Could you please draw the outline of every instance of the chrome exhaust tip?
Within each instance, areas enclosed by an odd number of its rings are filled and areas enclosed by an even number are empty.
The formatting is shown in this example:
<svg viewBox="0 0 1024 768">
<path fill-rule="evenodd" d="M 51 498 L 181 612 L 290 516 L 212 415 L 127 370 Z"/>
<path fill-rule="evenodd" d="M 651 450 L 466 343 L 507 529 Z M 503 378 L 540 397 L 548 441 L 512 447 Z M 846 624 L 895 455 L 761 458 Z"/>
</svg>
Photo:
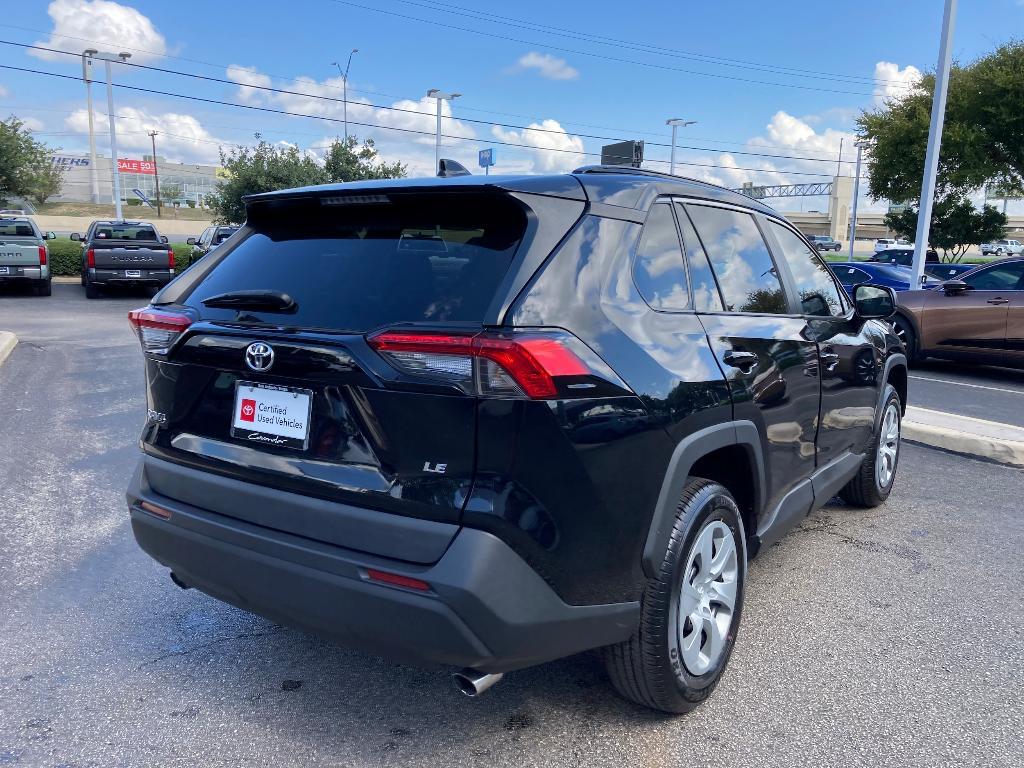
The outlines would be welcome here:
<svg viewBox="0 0 1024 768">
<path fill-rule="evenodd" d="M 496 673 L 490 674 L 471 669 L 464 669 L 453 673 L 452 678 L 459 691 L 468 697 L 474 698 L 480 696 L 504 677 L 503 673 Z"/>
</svg>

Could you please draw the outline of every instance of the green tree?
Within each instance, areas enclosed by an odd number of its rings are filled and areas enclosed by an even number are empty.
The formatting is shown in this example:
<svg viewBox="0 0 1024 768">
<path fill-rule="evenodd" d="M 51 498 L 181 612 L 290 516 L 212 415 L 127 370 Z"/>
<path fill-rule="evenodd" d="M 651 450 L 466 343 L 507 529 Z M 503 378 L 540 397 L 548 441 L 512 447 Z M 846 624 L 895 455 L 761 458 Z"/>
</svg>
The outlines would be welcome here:
<svg viewBox="0 0 1024 768">
<path fill-rule="evenodd" d="M 31 197 L 34 186 L 38 186 L 41 178 L 52 165 L 50 148 L 34 139 L 30 132 L 18 118 L 12 116 L 5 121 L 0 121 L 0 202 L 5 201 L 8 196 Z"/>
<path fill-rule="evenodd" d="M 992 206 L 986 204 L 979 212 L 969 199 L 949 196 L 935 202 L 933 208 L 929 234 L 929 246 L 943 251 L 943 261 L 959 262 L 970 246 L 997 239 L 1003 236 L 1007 220 L 1005 215 Z M 902 212 L 886 214 L 885 221 L 888 228 L 912 241 L 916 236 L 919 214 L 917 209 L 908 206 Z"/>
<path fill-rule="evenodd" d="M 39 162 L 31 170 L 29 176 L 27 197 L 33 202 L 41 206 L 51 197 L 59 195 L 62 190 L 64 181 L 64 169 L 54 164 L 47 151 L 47 157 Z"/>
<path fill-rule="evenodd" d="M 182 197 L 183 190 L 182 184 L 172 182 L 168 182 L 161 185 L 160 194 L 161 204 L 170 204 Z"/>
<path fill-rule="evenodd" d="M 374 179 L 397 178 L 405 177 L 407 168 L 400 162 L 388 164 L 378 160 L 378 153 L 372 139 L 368 139 L 360 146 L 356 136 L 350 136 L 347 140 L 336 138 L 328 149 L 325 158 L 325 169 L 330 182 L 345 182 Z"/>
<path fill-rule="evenodd" d="M 965 193 L 989 183 L 999 184 L 1011 190 L 1024 191 L 1024 42 L 1014 40 L 966 66 L 955 65 L 951 70 L 936 188 L 937 198 L 955 205 Z M 918 86 L 903 96 L 889 100 L 881 109 L 862 113 L 858 120 L 861 137 L 873 141 L 868 174 L 870 196 L 899 203 L 916 201 L 920 194 L 934 88 L 934 74 L 927 74 Z"/>
<path fill-rule="evenodd" d="M 221 164 L 228 176 L 207 199 L 219 223 L 241 223 L 246 219 L 245 207 L 242 198 L 247 195 L 295 187 L 326 183 L 329 179 L 325 169 L 311 157 L 302 153 L 294 146 L 274 146 L 255 134 L 259 144 L 253 148 L 235 148 L 228 154 L 221 150 Z"/>
</svg>

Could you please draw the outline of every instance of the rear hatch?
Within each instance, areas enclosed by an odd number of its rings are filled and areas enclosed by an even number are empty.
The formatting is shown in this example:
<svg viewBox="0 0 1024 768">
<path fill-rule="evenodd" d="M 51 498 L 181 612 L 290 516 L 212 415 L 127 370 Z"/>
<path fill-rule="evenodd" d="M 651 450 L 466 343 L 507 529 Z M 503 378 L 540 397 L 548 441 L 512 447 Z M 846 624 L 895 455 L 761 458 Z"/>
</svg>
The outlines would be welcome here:
<svg viewBox="0 0 1024 768">
<path fill-rule="evenodd" d="M 98 225 L 88 246 L 92 253 L 91 257 L 87 255 L 87 262 L 98 270 L 122 272 L 141 272 L 140 277 L 144 277 L 153 271 L 165 272 L 173 266 L 173 252 L 169 245 L 162 243 L 153 227 L 146 224 L 111 224 L 113 225 Z"/>
<path fill-rule="evenodd" d="M 23 273 L 23 267 L 37 267 L 46 262 L 46 249 L 41 243 L 31 224 L 26 222 L 6 221 L 0 220 L 0 276 L 17 276 Z"/>
<path fill-rule="evenodd" d="M 476 398 L 457 383 L 463 363 L 443 357 L 430 361 L 438 375 L 426 380 L 414 374 L 422 358 L 407 356 L 404 370 L 392 364 L 373 346 L 384 330 L 427 332 L 467 339 L 480 332 L 527 227 L 525 206 L 507 193 L 478 191 L 271 199 L 249 205 L 247 227 L 159 294 L 150 308 L 133 320 L 147 353 L 149 408 L 155 413 L 142 437 L 148 453 L 241 480 L 354 506 L 442 522 L 457 523 L 472 482 L 475 456 Z M 318 533 L 284 513 L 271 524 L 282 530 L 333 542 L 329 525 Z M 267 525 L 244 505 L 228 505 L 214 511 Z"/>
</svg>

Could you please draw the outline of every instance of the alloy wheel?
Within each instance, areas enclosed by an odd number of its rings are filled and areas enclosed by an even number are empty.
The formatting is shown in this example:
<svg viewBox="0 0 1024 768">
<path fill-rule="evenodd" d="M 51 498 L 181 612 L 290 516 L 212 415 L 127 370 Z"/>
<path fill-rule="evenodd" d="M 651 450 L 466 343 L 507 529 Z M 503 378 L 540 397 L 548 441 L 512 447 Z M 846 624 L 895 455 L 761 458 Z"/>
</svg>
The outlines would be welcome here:
<svg viewBox="0 0 1024 768">
<path fill-rule="evenodd" d="M 677 620 L 678 643 L 683 662 L 692 675 L 703 675 L 717 664 L 725 651 L 736 604 L 739 574 L 738 548 L 732 531 L 723 521 L 715 520 L 705 525 L 696 538 L 688 556 L 681 587 Z"/>
<path fill-rule="evenodd" d="M 883 415 L 879 438 L 876 461 L 876 479 L 879 488 L 886 489 L 892 481 L 896 468 L 900 438 L 900 416 L 897 404 L 890 402 Z"/>
</svg>

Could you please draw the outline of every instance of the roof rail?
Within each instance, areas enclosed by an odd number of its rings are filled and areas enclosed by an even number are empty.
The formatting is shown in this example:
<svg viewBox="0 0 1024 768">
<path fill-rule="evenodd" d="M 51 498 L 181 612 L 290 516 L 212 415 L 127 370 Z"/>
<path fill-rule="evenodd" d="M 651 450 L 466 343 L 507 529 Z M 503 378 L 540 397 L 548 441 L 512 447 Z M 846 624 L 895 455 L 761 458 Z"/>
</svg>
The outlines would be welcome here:
<svg viewBox="0 0 1024 768">
<path fill-rule="evenodd" d="M 572 174 L 606 173 L 649 176 L 677 180 L 692 181 L 689 178 L 664 172 L 641 168 L 636 168 L 631 166 L 611 165 L 591 165 L 581 167 L 573 170 Z"/>
</svg>

